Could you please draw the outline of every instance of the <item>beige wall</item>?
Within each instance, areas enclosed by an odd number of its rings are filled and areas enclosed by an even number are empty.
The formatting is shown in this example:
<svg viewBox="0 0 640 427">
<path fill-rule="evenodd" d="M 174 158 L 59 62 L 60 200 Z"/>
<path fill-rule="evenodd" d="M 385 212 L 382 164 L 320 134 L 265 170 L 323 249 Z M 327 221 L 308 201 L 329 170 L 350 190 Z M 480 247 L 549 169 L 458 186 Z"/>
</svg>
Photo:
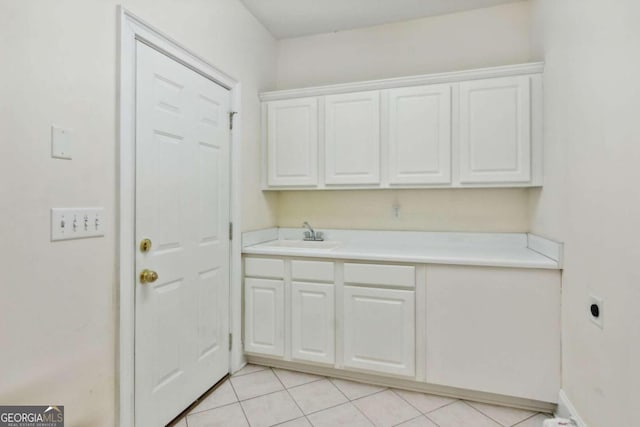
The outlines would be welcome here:
<svg viewBox="0 0 640 427">
<path fill-rule="evenodd" d="M 565 267 L 563 277 L 562 325 L 563 353 L 563 389 L 590 427 L 639 425 L 638 404 L 640 400 L 640 272 L 636 266 L 640 257 L 640 193 L 638 189 L 640 156 L 640 131 L 637 123 L 640 112 L 640 25 L 640 3 L 635 0 L 602 1 L 592 0 L 535 0 L 533 4 L 535 21 L 534 47 L 545 63 L 545 187 L 531 194 L 532 231 L 565 242 Z M 589 293 L 604 298 L 604 328 L 600 329 L 588 321 Z"/>
<path fill-rule="evenodd" d="M 499 6 L 348 31 L 281 40 L 278 44 L 278 89 L 290 88 L 428 73 L 527 62 L 531 60 L 531 16 L 529 2 L 518 2 Z M 485 189 L 463 190 L 431 189 L 427 190 L 375 191 L 280 192 L 278 208 L 278 222 L 280 226 L 297 227 L 306 219 L 318 227 L 438 230 L 461 231 L 528 231 L 527 190 L 499 189 Z M 401 207 L 399 219 L 392 216 L 392 207 L 398 200 Z"/>
<path fill-rule="evenodd" d="M 116 237 L 116 111 L 117 31 L 116 6 L 118 2 L 243 82 L 243 127 L 245 168 L 243 191 L 245 229 L 275 225 L 274 195 L 263 195 L 258 189 L 258 151 L 259 105 L 256 92 L 274 88 L 276 42 L 238 0 L 194 0 L 182 3 L 171 0 L 28 0 L 0 2 L 0 210 L 0 403 L 64 404 L 68 426 L 114 426 L 115 420 Z M 49 243 L 49 211 L 50 207 L 105 206 L 108 218 L 105 238 Z M 74 128 L 76 145 L 73 161 L 50 159 L 50 124 Z"/>
<path fill-rule="evenodd" d="M 507 232 L 519 232 L 528 229 L 528 189 L 489 189 L 485 190 L 469 189 L 443 190 L 369 190 L 347 191 L 321 191 L 317 192 L 303 191 L 282 192 L 279 201 L 279 225 L 285 227 L 300 227 L 303 221 L 309 221 L 314 227 L 325 228 L 421 230 L 434 231 L 486 231 L 495 230 Z M 394 205 L 399 208 L 396 218 Z"/>
</svg>

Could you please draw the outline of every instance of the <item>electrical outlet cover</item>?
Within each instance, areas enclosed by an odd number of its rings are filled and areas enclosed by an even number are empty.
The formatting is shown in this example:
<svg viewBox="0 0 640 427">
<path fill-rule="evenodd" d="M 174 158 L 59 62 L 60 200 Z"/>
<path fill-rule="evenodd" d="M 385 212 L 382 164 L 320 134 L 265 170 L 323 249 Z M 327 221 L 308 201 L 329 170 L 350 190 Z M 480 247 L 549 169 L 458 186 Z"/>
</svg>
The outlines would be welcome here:
<svg viewBox="0 0 640 427">
<path fill-rule="evenodd" d="M 593 323 L 597 326 L 602 329 L 603 328 L 604 308 L 604 304 L 603 299 L 592 294 L 589 294 L 589 308 L 588 306 L 589 311 L 588 315 L 592 323 Z M 593 304 L 597 304 L 599 311 L 599 315 L 597 318 L 591 314 L 590 309 Z"/>
</svg>

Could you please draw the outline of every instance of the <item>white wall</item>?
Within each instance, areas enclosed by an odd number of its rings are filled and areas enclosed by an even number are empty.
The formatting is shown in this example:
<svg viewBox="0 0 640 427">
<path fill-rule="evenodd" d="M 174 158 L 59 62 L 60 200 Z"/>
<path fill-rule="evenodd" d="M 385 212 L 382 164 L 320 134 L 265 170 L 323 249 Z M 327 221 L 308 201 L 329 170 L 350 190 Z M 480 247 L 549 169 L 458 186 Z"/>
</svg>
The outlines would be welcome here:
<svg viewBox="0 0 640 427">
<path fill-rule="evenodd" d="M 256 92 L 274 88 L 276 42 L 238 0 L 194 0 L 182 3 L 171 0 L 28 0 L 0 2 L 0 218 L 0 399 L 1 403 L 64 404 L 68 426 L 111 426 L 115 425 L 116 281 L 116 114 L 117 36 L 116 5 L 120 3 L 239 80 L 243 83 L 244 180 L 243 185 L 244 229 L 251 229 L 275 225 L 275 196 L 264 196 L 258 189 L 258 152 L 259 104 Z M 49 209 L 55 206 L 105 206 L 108 217 L 106 238 L 49 243 Z M 76 150 L 72 161 L 50 159 L 50 125 L 54 124 L 75 129 Z"/>
<path fill-rule="evenodd" d="M 486 8 L 376 26 L 354 30 L 280 40 L 278 44 L 278 72 L 277 81 L 279 89 L 411 75 L 526 62 L 530 59 L 530 6 L 527 1 Z"/>
<path fill-rule="evenodd" d="M 354 30 L 282 40 L 278 44 L 278 69 L 277 80 L 279 89 L 402 76 L 527 62 L 531 60 L 531 16 L 529 2 L 519 2 L 498 6 Z M 281 192 L 278 205 L 278 225 L 297 228 L 305 219 L 318 227 L 392 229 L 502 231 L 527 231 L 529 219 L 527 205 L 528 189 L 455 190 L 437 189 L 437 190 L 294 192 Z M 400 218 L 392 217 L 392 206 L 397 203 L 401 206 Z"/>
<path fill-rule="evenodd" d="M 635 0 L 598 1 L 594 0 L 535 0 L 533 4 L 535 20 L 534 46 L 538 56 L 545 61 L 545 187 L 531 193 L 532 231 L 565 242 L 565 267 L 563 276 L 562 327 L 563 351 L 563 388 L 581 416 L 590 427 L 627 426 L 639 425 L 638 403 L 640 398 L 640 272 L 637 267 L 640 256 L 640 194 L 639 190 L 640 138 L 638 119 L 640 112 L 640 26 L 640 3 Z M 589 322 L 589 297 L 591 293 L 604 298 L 604 328 L 600 329 Z"/>
</svg>

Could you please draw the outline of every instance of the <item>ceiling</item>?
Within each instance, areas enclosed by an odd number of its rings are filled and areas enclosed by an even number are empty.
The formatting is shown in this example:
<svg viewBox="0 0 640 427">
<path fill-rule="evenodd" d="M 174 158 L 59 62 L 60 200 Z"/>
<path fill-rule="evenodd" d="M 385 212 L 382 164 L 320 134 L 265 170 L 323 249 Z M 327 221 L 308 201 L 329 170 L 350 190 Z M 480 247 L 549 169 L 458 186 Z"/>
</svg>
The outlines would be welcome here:
<svg viewBox="0 0 640 427">
<path fill-rule="evenodd" d="M 262 24 L 277 38 L 286 38 L 358 28 L 437 15 L 513 2 L 518 0 L 241 0 Z"/>
</svg>

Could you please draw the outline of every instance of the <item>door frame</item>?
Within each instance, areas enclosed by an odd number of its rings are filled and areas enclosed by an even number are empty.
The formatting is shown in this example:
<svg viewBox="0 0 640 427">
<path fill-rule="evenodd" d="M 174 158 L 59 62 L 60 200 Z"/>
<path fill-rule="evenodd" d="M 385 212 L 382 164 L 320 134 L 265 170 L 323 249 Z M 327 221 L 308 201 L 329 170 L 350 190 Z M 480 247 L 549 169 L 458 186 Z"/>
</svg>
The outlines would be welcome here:
<svg viewBox="0 0 640 427">
<path fill-rule="evenodd" d="M 118 425 L 125 427 L 134 427 L 135 393 L 134 383 L 135 373 L 134 364 L 135 334 L 135 262 L 135 135 L 136 41 L 141 41 L 207 78 L 230 90 L 230 110 L 235 112 L 230 144 L 231 163 L 230 168 L 230 220 L 233 224 L 233 238 L 230 243 L 229 288 L 229 332 L 234 337 L 230 353 L 230 372 L 239 369 L 243 362 L 241 339 L 241 241 L 240 237 L 241 223 L 241 200 L 240 196 L 241 182 L 241 82 L 220 70 L 198 55 L 145 22 L 122 7 L 118 6 L 119 29 L 118 52 L 119 61 L 118 78 L 118 138 L 118 203 L 117 214 L 118 240 L 116 245 L 118 265 L 117 279 L 119 283 L 117 288 L 118 314 L 116 362 L 116 397 L 118 409 Z"/>
</svg>

